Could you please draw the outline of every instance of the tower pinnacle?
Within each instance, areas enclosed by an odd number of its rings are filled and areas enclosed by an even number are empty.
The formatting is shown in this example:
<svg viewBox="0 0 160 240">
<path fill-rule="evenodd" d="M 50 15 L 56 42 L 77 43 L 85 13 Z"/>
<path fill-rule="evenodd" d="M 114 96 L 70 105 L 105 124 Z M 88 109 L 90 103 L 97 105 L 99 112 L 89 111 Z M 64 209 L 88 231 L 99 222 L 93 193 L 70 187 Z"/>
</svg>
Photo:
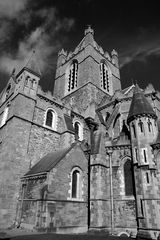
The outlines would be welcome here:
<svg viewBox="0 0 160 240">
<path fill-rule="evenodd" d="M 94 31 L 91 27 L 91 25 L 87 25 L 87 28 L 85 30 L 85 34 L 86 36 L 89 32 L 90 33 L 94 35 Z"/>
</svg>

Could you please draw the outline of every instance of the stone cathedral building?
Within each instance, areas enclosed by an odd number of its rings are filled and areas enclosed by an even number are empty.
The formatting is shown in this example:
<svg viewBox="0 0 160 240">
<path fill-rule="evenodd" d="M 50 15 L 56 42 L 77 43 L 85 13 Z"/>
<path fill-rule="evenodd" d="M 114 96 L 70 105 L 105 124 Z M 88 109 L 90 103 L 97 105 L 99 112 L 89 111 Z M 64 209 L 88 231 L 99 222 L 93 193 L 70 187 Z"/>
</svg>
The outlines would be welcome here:
<svg viewBox="0 0 160 240">
<path fill-rule="evenodd" d="M 55 79 L 54 93 L 44 93 L 39 85 L 41 77 L 34 55 L 19 72 L 11 76 L 6 87 L 0 95 L 0 229 L 16 226 L 29 229 L 60 232 L 69 232 L 80 233 L 90 231 L 105 231 L 109 234 L 134 236 L 138 235 L 147 238 L 157 239 L 160 232 L 160 126 L 159 122 L 160 114 L 160 93 L 150 84 L 143 90 L 136 84 L 121 90 L 121 83 L 117 52 L 113 50 L 110 54 L 99 46 L 94 39 L 94 30 L 88 27 L 85 32 L 82 40 L 73 52 L 59 51 Z"/>
</svg>

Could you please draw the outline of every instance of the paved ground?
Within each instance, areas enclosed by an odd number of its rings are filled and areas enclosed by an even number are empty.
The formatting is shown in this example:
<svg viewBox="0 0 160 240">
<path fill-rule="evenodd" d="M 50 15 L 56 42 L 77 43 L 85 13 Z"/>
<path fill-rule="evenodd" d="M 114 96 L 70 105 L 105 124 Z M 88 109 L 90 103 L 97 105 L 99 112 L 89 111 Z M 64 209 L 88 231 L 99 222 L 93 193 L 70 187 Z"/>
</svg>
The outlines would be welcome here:
<svg viewBox="0 0 160 240">
<path fill-rule="evenodd" d="M 124 238 L 108 236 L 102 235 L 104 236 L 94 235 L 69 235 L 49 234 L 41 234 L 41 235 L 23 236 L 19 236 L 11 238 L 11 239 L 16 240 L 117 240 L 124 239 L 122 240 L 127 240 L 130 238 Z"/>
<path fill-rule="evenodd" d="M 32 232 L 34 233 L 29 232 L 25 232 L 20 230 L 15 230 L 13 231 L 9 231 L 6 233 L 0 233 L 0 239 L 21 240 L 131 240 L 131 238 L 126 237 L 122 237 L 108 236 L 105 234 L 95 234 L 91 233 L 87 234 L 64 234 L 46 233 L 38 233 Z"/>
</svg>

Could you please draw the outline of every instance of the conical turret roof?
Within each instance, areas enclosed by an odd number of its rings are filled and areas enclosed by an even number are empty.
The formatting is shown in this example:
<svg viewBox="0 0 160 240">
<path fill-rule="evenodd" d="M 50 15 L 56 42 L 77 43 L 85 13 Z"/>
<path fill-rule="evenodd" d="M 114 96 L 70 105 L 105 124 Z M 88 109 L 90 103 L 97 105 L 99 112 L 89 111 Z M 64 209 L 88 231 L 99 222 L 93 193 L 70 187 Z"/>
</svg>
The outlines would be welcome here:
<svg viewBox="0 0 160 240">
<path fill-rule="evenodd" d="M 34 49 L 29 59 L 25 65 L 24 68 L 28 68 L 27 69 L 32 71 L 34 73 L 38 74 L 40 77 L 41 73 L 36 57 L 36 54 Z"/>
<path fill-rule="evenodd" d="M 138 84 L 136 84 L 134 90 L 131 104 L 128 116 L 127 122 L 130 122 L 135 117 L 139 115 L 150 115 L 155 118 L 157 118 L 157 117 L 150 103 L 149 103 L 141 89 L 139 88 Z"/>
</svg>

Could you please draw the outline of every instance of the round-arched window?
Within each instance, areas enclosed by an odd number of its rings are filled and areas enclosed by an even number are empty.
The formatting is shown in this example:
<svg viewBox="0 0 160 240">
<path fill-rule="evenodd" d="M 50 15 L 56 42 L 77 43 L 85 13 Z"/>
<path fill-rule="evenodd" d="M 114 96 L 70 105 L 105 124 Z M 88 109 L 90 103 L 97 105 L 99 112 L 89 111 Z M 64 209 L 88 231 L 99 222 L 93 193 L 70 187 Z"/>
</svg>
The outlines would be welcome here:
<svg viewBox="0 0 160 240">
<path fill-rule="evenodd" d="M 56 130 L 56 120 L 57 116 L 56 118 L 56 113 L 53 109 L 49 109 L 46 111 L 45 122 L 45 126 L 46 126 L 55 130 Z"/>
</svg>

